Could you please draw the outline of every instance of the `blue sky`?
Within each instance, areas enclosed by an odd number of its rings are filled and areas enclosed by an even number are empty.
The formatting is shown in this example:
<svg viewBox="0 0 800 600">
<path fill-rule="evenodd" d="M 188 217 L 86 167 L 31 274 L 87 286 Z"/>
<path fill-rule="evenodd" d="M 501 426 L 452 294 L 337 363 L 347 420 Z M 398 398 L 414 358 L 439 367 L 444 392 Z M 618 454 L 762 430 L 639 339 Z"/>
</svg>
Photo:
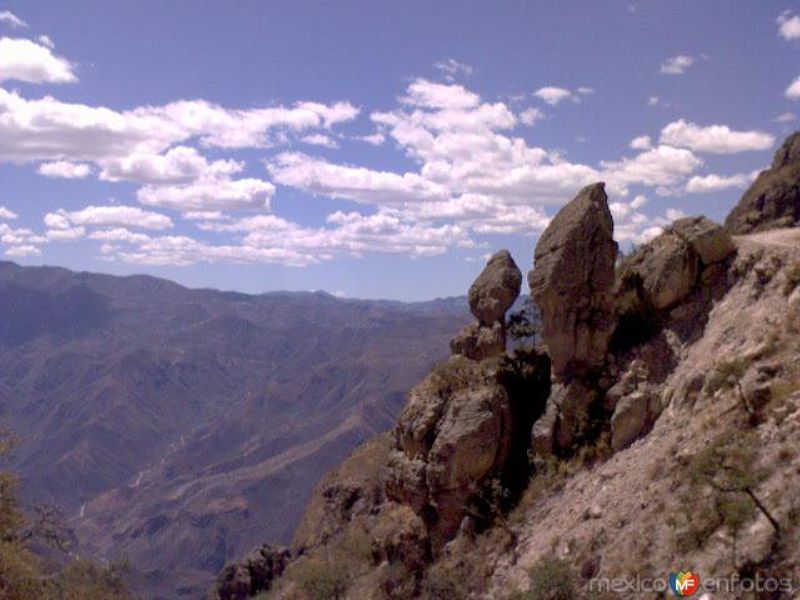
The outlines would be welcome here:
<svg viewBox="0 0 800 600">
<path fill-rule="evenodd" d="M 620 244 L 641 243 L 678 215 L 702 213 L 721 221 L 759 170 L 765 168 L 783 137 L 798 128 L 800 108 L 800 2 L 740 2 L 721 9 L 719 2 L 364 2 L 40 1 L 0 2 L 0 257 L 24 264 L 49 264 L 119 274 L 147 272 L 190 285 L 252 292 L 320 289 L 348 296 L 416 300 L 464 293 L 489 253 L 507 246 L 525 271 L 530 267 L 535 241 L 550 218 L 584 183 L 606 180 Z"/>
</svg>

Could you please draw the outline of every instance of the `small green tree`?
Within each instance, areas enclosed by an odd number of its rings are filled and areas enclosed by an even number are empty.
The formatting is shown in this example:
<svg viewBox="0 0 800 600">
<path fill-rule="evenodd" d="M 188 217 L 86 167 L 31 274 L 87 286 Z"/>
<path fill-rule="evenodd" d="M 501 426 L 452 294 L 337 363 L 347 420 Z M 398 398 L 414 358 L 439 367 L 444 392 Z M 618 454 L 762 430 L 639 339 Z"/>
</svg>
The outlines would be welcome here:
<svg viewBox="0 0 800 600">
<path fill-rule="evenodd" d="M 733 536 L 733 562 L 736 563 L 736 543 L 739 534 L 752 515 L 754 507 L 765 516 L 775 531 L 776 537 L 780 539 L 781 531 L 780 524 L 756 493 L 757 487 L 764 475 L 756 466 L 757 458 L 756 452 L 757 444 L 754 435 L 734 437 L 731 433 L 722 436 L 696 456 L 692 464 L 692 478 L 694 486 L 707 486 L 714 492 L 716 506 L 722 522 Z"/>
</svg>

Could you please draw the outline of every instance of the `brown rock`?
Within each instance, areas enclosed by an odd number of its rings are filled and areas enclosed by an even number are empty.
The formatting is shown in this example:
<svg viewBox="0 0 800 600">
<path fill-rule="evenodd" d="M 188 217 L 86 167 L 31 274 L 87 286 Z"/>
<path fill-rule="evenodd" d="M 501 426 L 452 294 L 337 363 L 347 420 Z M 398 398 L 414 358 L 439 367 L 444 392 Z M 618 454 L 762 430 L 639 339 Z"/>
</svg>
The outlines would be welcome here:
<svg viewBox="0 0 800 600">
<path fill-rule="evenodd" d="M 675 305 L 689 294 L 697 282 L 700 268 L 699 257 L 687 242 L 674 232 L 667 230 L 626 259 L 620 270 L 615 293 L 620 312 L 634 312 L 646 309 L 664 310 Z"/>
<path fill-rule="evenodd" d="M 622 450 L 649 430 L 660 413 L 660 398 L 647 390 L 634 392 L 620 399 L 611 418 L 611 444 L 614 451 Z"/>
<path fill-rule="evenodd" d="M 703 265 L 710 265 L 722 261 L 735 252 L 736 248 L 728 232 L 721 226 L 703 216 L 681 218 L 672 224 L 671 229 L 688 244 L 699 257 Z"/>
<path fill-rule="evenodd" d="M 552 361 L 553 372 L 556 377 L 568 377 L 579 376 L 597 369 L 603 365 L 609 340 L 614 327 L 614 315 L 611 300 L 617 246 L 613 239 L 613 224 L 602 182 L 583 188 L 574 199 L 562 208 L 544 232 L 536 247 L 534 268 L 528 276 L 532 296 L 542 312 L 542 334 Z"/>
<path fill-rule="evenodd" d="M 463 356 L 470 359 L 480 361 L 490 357 L 504 355 L 506 348 L 505 328 L 501 322 L 497 321 L 490 326 L 482 325 L 478 321 L 467 326 L 451 341 L 450 345 L 452 354 Z"/>
<path fill-rule="evenodd" d="M 522 277 L 521 273 L 510 254 L 507 250 L 501 250 L 492 256 L 484 269 L 471 286 L 468 295 L 470 308 L 473 314 L 482 325 L 489 325 L 503 321 L 506 312 L 513 304 L 520 292 Z"/>
<path fill-rule="evenodd" d="M 787 138 L 782 146 L 777 152 L 770 168 L 760 173 L 758 177 L 725 220 L 725 228 L 733 234 L 745 234 L 775 228 L 797 226 L 800 222 L 800 132 L 796 132 Z"/>
<path fill-rule="evenodd" d="M 390 457 L 385 489 L 390 499 L 407 504 L 419 513 L 436 514 L 429 520 L 432 539 L 438 545 L 452 538 L 465 514 L 465 508 L 477 485 L 502 469 L 507 461 L 512 441 L 511 407 L 507 392 L 486 364 L 455 357 L 438 367 L 418 386 L 412 391 L 395 430 L 397 447 Z"/>
<path fill-rule="evenodd" d="M 266 544 L 248 554 L 241 562 L 228 564 L 219 575 L 213 597 L 220 600 L 242 600 L 255 596 L 261 592 L 269 590 L 273 581 L 282 575 L 291 557 L 290 552 L 284 548 L 276 548 Z"/>
</svg>

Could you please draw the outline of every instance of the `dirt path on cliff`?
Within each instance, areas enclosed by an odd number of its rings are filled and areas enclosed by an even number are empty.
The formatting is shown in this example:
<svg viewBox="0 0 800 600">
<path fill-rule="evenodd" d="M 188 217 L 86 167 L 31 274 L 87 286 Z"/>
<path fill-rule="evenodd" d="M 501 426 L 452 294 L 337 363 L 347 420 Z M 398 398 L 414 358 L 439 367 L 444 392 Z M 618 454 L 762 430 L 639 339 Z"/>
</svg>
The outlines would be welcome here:
<svg viewBox="0 0 800 600">
<path fill-rule="evenodd" d="M 800 228 L 786 228 L 782 229 L 777 229 L 741 236 L 735 236 L 736 240 L 741 242 L 777 248 L 786 248 L 800 254 Z"/>
</svg>

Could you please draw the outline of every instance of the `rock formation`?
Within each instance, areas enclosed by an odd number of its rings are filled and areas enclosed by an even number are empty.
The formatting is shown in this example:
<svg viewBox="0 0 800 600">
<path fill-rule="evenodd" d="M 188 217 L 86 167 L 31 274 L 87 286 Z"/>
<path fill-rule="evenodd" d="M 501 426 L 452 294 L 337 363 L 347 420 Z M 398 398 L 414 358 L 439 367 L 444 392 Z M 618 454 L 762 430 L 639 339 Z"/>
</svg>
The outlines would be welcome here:
<svg viewBox="0 0 800 600">
<path fill-rule="evenodd" d="M 282 548 L 276 548 L 264 543 L 263 546 L 253 551 L 239 562 L 228 564 L 219 575 L 213 597 L 219 600 L 244 600 L 265 591 L 269 590 L 273 581 L 282 575 L 291 557 L 289 550 Z"/>
<path fill-rule="evenodd" d="M 470 287 L 468 296 L 470 309 L 477 321 L 464 328 L 451 342 L 451 350 L 454 355 L 461 355 L 473 360 L 481 360 L 494 356 L 505 354 L 506 340 L 505 314 L 519 295 L 522 277 L 520 271 L 507 250 L 501 250 L 492 256 L 484 269 Z"/>
<path fill-rule="evenodd" d="M 607 349 L 614 327 L 613 284 L 617 245 L 613 238 L 613 223 L 603 183 L 596 183 L 581 190 L 575 198 L 561 209 L 540 238 L 535 250 L 534 267 L 528 277 L 532 297 L 542 312 L 542 335 L 552 362 L 553 388 L 544 421 L 538 424 L 533 432 L 534 448 L 546 452 L 553 443 L 556 450 L 568 450 L 587 427 L 589 410 L 597 397 L 595 382 L 605 364 Z"/>
<path fill-rule="evenodd" d="M 747 191 L 725 221 L 725 228 L 733 234 L 745 234 L 774 228 L 800 225 L 800 131 L 787 138 L 775 155 L 771 167 L 761 172 L 755 181 Z"/>
<path fill-rule="evenodd" d="M 419 514 L 424 515 L 435 547 L 454 536 L 465 513 L 466 504 L 481 483 L 491 476 L 500 474 L 508 459 L 513 439 L 512 409 L 510 396 L 498 376 L 498 358 L 506 354 L 505 315 L 519 294 L 522 276 L 510 254 L 504 250 L 493 255 L 468 292 L 470 308 L 477 321 L 464 329 L 451 343 L 453 355 L 450 360 L 435 368 L 431 374 L 411 391 L 396 428 L 396 448 L 390 455 L 386 489 L 390 499 L 409 505 Z"/>
<path fill-rule="evenodd" d="M 602 182 L 581 189 L 575 198 L 561 209 L 544 232 L 536 246 L 534 268 L 529 274 L 528 279 L 532 296 L 542 312 L 542 331 L 552 363 L 553 373 L 557 378 L 567 380 L 595 371 L 603 365 L 607 345 L 614 328 L 613 309 L 611 301 L 617 246 L 613 239 L 613 224 Z"/>
</svg>

